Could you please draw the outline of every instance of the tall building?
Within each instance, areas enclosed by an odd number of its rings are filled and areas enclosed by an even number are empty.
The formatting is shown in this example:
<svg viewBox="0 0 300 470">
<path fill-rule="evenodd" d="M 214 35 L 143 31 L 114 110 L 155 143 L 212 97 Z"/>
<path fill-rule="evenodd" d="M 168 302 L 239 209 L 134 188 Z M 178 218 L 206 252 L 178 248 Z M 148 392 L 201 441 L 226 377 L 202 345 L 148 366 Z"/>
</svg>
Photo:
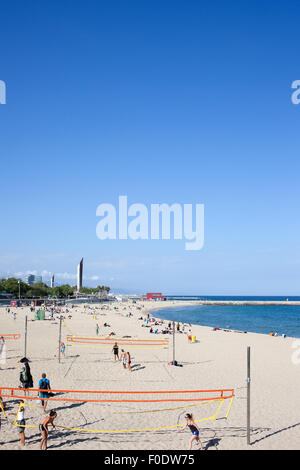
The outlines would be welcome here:
<svg viewBox="0 0 300 470">
<path fill-rule="evenodd" d="M 53 288 L 54 288 L 55 283 L 55 279 L 54 275 L 52 275 L 51 280 L 50 287 Z"/>
<path fill-rule="evenodd" d="M 31 285 L 35 283 L 42 282 L 42 276 L 32 275 L 34 274 L 28 274 L 26 277 L 26 283 L 30 285 Z"/>
<path fill-rule="evenodd" d="M 81 287 L 82 287 L 83 271 L 83 257 L 77 267 L 77 291 L 80 291 Z"/>
</svg>

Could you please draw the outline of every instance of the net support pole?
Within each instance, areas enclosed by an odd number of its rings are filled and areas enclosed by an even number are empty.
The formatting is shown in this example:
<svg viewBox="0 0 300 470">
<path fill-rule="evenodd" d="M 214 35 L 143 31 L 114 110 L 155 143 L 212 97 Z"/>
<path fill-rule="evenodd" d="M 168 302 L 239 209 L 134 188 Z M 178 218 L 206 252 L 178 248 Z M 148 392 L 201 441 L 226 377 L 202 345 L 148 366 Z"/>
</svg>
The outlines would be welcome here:
<svg viewBox="0 0 300 470">
<path fill-rule="evenodd" d="M 250 368 L 250 347 L 247 347 L 247 445 L 250 445 L 250 387 L 251 383 Z"/>
<path fill-rule="evenodd" d="M 25 324 L 24 341 L 24 357 L 28 357 L 26 356 L 27 354 L 27 314 L 25 317 Z"/>
<path fill-rule="evenodd" d="M 175 365 L 175 323 L 173 320 L 173 365 Z"/>
<path fill-rule="evenodd" d="M 58 361 L 60 364 L 60 360 L 61 346 L 60 348 L 61 344 L 61 337 L 62 321 L 62 316 L 60 316 L 59 330 L 59 334 L 58 351 Z"/>
</svg>

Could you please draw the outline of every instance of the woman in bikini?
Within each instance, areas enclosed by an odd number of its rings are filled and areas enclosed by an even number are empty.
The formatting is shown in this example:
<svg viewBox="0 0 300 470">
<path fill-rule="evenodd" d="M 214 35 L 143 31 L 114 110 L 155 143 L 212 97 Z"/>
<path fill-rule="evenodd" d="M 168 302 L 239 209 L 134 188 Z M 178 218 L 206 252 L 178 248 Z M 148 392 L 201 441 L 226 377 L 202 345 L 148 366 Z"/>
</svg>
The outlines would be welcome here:
<svg viewBox="0 0 300 470">
<path fill-rule="evenodd" d="M 126 356 L 127 360 L 128 368 L 129 371 L 133 371 L 131 369 L 131 357 L 129 352 L 127 352 Z"/>
<path fill-rule="evenodd" d="M 56 417 L 57 417 L 57 413 L 53 410 L 51 410 L 48 416 L 46 416 L 40 424 L 39 427 L 40 432 L 41 430 L 42 438 L 40 444 L 40 450 L 43 450 L 43 446 L 44 446 L 44 450 L 47 450 L 47 440 L 49 432 L 48 430 L 48 426 L 49 424 L 53 426 L 55 429 L 55 426 L 53 422 Z"/>
<path fill-rule="evenodd" d="M 188 427 L 192 433 L 192 437 L 190 438 L 188 451 L 189 450 L 191 450 L 193 441 L 195 440 L 199 443 L 201 450 L 203 450 L 203 446 L 201 441 L 199 438 L 200 431 L 193 418 L 193 415 L 188 413 L 185 415 L 186 423 L 180 430 L 176 432 L 180 432 L 184 430 Z"/>
</svg>

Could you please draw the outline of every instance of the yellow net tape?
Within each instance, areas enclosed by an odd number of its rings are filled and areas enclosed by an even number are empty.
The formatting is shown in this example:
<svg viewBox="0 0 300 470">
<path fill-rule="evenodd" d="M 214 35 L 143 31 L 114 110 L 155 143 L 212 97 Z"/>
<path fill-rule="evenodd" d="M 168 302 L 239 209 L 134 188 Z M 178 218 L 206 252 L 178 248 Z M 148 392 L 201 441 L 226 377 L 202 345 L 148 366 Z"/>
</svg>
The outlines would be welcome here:
<svg viewBox="0 0 300 470">
<path fill-rule="evenodd" d="M 59 425 L 55 425 L 55 428 L 59 428 L 81 432 L 100 433 L 110 434 L 123 433 L 140 432 L 144 432 L 162 430 L 170 429 L 180 427 L 186 423 L 182 423 L 180 424 L 159 427 L 140 429 L 134 429 L 112 430 L 95 430 L 70 427 Z M 203 418 L 195 421 L 197 423 L 206 421 L 211 420 L 216 420 L 219 413 L 223 404 L 224 400 L 223 398 L 220 399 L 220 404 L 216 412 L 213 416 L 207 418 Z M 28 406 L 39 407 L 36 405 L 32 405 L 25 403 L 21 403 L 18 408 L 18 409 L 14 423 L 13 422 L 14 426 L 22 427 L 26 428 L 27 427 L 35 428 L 33 427 L 40 427 L 37 425 L 19 425 L 17 422 L 17 418 L 19 410 L 21 406 Z M 227 419 L 231 408 L 233 400 L 233 396 L 232 398 L 226 416 Z M 219 400 L 212 400 L 202 404 L 212 403 Z M 182 408 L 189 408 L 192 406 L 188 405 L 185 407 L 179 407 Z M 191 405 L 193 406 L 199 406 L 201 405 Z M 164 411 L 162 410 L 154 410 L 157 411 Z M 178 407 L 173 409 L 179 409 Z"/>
<path fill-rule="evenodd" d="M 189 408 L 194 407 L 198 407 L 206 404 L 215 402 L 220 400 L 221 399 L 217 399 L 213 400 L 209 400 L 199 404 L 189 405 L 189 404 L 184 406 L 169 408 L 160 409 L 146 410 L 140 411 L 120 412 L 114 412 L 111 414 L 130 414 L 149 413 L 158 412 L 171 411 Z"/>
<path fill-rule="evenodd" d="M 0 408 L 3 413 L 5 418 L 7 418 L 4 408 L 2 401 L 0 399 Z"/>
</svg>

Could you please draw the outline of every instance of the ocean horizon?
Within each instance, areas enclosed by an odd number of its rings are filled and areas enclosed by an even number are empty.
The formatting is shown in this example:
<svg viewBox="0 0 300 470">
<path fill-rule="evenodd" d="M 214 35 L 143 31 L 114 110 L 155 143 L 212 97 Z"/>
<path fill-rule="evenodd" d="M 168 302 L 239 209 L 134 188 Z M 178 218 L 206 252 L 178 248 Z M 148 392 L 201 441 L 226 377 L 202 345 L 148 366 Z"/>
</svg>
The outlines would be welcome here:
<svg viewBox="0 0 300 470">
<path fill-rule="evenodd" d="M 153 311 L 153 316 L 163 319 L 173 321 L 210 327 L 244 331 L 263 334 L 269 334 L 272 332 L 291 337 L 300 338 L 300 306 L 288 305 L 188 305 L 171 308 L 164 308 Z M 259 300 L 270 301 L 275 300 L 279 301 L 288 299 L 294 301 L 300 300 L 299 296 L 290 297 L 286 296 L 199 296 L 204 300 L 230 300 L 234 301 Z M 188 300 L 187 296 L 183 296 Z"/>
</svg>

